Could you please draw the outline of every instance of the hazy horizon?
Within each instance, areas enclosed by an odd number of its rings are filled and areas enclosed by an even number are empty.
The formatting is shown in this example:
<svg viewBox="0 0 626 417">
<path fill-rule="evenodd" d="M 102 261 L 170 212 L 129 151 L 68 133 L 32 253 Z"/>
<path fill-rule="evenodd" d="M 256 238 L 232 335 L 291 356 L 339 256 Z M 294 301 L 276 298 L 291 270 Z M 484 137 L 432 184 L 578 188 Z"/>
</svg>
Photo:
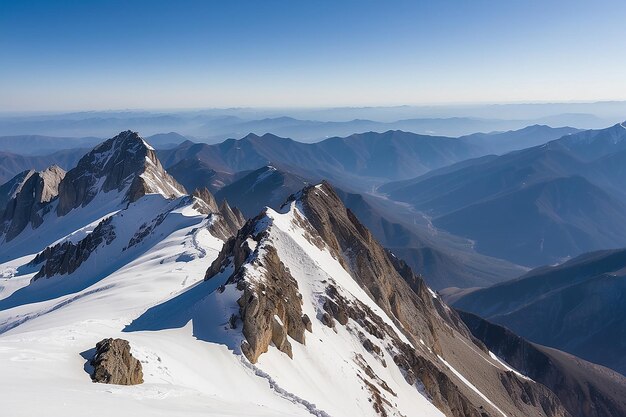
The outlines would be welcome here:
<svg viewBox="0 0 626 417">
<path fill-rule="evenodd" d="M 294 111 L 308 111 L 346 109 L 354 110 L 383 109 L 400 109 L 404 108 L 423 109 L 468 109 L 488 107 L 521 106 L 583 105 L 626 104 L 626 99 L 614 99 L 610 100 L 569 100 L 503 101 L 497 102 L 493 101 L 424 103 L 408 103 L 388 105 L 381 104 L 361 105 L 346 105 L 308 106 L 304 105 L 284 106 L 228 106 L 162 107 L 158 106 L 154 107 L 147 106 L 141 107 L 94 107 L 59 109 L 55 110 L 47 108 L 27 110 L 0 110 L 0 115 L 16 116 L 29 115 L 60 115 L 90 113 L 121 113 L 125 112 L 134 113 L 180 113 L 214 111 L 244 111 L 248 110 L 257 111 L 285 112 Z"/>
</svg>

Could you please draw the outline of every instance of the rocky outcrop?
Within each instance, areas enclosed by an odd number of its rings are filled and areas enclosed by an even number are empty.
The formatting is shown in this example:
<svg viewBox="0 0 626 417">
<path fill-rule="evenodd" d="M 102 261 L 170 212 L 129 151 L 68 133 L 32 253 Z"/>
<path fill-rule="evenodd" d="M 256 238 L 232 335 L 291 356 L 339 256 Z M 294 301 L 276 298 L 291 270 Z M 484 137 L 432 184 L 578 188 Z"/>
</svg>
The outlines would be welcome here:
<svg viewBox="0 0 626 417">
<path fill-rule="evenodd" d="M 50 201 L 58 195 L 60 184 L 66 175 L 66 171 L 56 165 L 52 165 L 39 173 L 41 179 L 36 192 L 38 201 L 42 203 L 46 203 Z"/>
<path fill-rule="evenodd" d="M 76 243 L 70 241 L 66 241 L 53 246 L 48 247 L 34 258 L 28 265 L 33 266 L 43 264 L 38 273 L 32 279 L 33 282 L 43 277 L 49 277 L 56 275 L 70 274 L 76 270 L 82 263 L 86 261 L 94 250 L 103 243 L 109 245 L 116 237 L 111 216 L 101 222 L 94 230 L 83 239 Z"/>
<path fill-rule="evenodd" d="M 0 215 L 4 213 L 7 203 L 14 198 L 21 190 L 26 180 L 37 171 L 31 169 L 20 172 L 8 181 L 0 186 Z"/>
<path fill-rule="evenodd" d="M 608 369 L 585 361 L 563 352 L 529 342 L 503 327 L 489 322 L 471 313 L 458 312 L 475 337 L 486 345 L 489 350 L 531 379 L 544 385 L 554 393 L 573 417 L 609 417 L 626 415 L 626 378 L 619 374 Z"/>
<path fill-rule="evenodd" d="M 91 377 L 94 382 L 110 384 L 127 385 L 134 385 L 143 383 L 143 375 L 141 363 L 131 354 L 129 342 L 125 340 L 108 338 L 97 343 L 95 355 L 90 362 L 93 367 L 93 371 Z"/>
<path fill-rule="evenodd" d="M 212 220 L 209 227 L 211 234 L 225 241 L 234 236 L 235 236 L 244 224 L 245 220 L 240 211 L 236 208 L 231 208 L 226 200 L 224 200 L 216 211 L 212 215 Z"/>
<path fill-rule="evenodd" d="M 209 280 L 229 266 L 234 269 L 226 284 L 235 283 L 242 294 L 238 301 L 239 315 L 230 319 L 232 327 L 242 323 L 242 331 L 246 341 L 241 345 L 242 352 L 252 363 L 256 363 L 260 355 L 268 350 L 271 342 L 280 350 L 292 358 L 292 346 L 287 336 L 300 343 L 305 344 L 305 330 L 311 331 L 311 319 L 302 313 L 302 303 L 297 283 L 280 260 L 274 248 L 270 246 L 263 247 L 263 256 L 259 256 L 259 243 L 263 236 L 255 233 L 255 221 L 249 221 L 236 236 L 227 241 L 222 250 L 205 275 L 205 279 Z M 256 281 L 246 280 L 244 266 L 251 257 L 255 258 L 252 264 L 259 268 L 262 278 Z M 257 243 L 251 249 L 250 239 Z"/>
<path fill-rule="evenodd" d="M 244 225 L 245 221 L 244 217 L 236 207 L 231 208 L 226 199 L 218 206 L 215 198 L 211 192 L 206 188 L 195 189 L 192 195 L 202 203 L 194 205 L 194 208 L 200 212 L 211 216 L 211 221 L 209 227 L 211 234 L 225 241 L 236 235 L 240 228 Z"/>
<path fill-rule="evenodd" d="M 210 213 L 214 213 L 219 212 L 219 207 L 212 193 L 205 187 L 201 188 L 195 189 L 192 194 L 193 196 L 198 198 L 205 202 L 208 208 Z"/>
<path fill-rule="evenodd" d="M 240 317 L 243 323 L 243 331 L 246 341 L 242 346 L 242 351 L 251 362 L 255 363 L 260 355 L 266 352 L 271 341 L 281 351 L 292 357 L 292 348 L 287 335 L 299 343 L 305 344 L 305 320 L 302 313 L 301 302 L 296 281 L 280 261 L 274 249 L 270 247 L 264 257 L 264 266 L 266 270 L 266 279 L 256 285 L 244 280 L 238 282 L 238 287 L 243 293 L 238 302 L 240 309 Z"/>
<path fill-rule="evenodd" d="M 57 215 L 63 216 L 75 208 L 89 204 L 99 192 L 121 191 L 126 190 L 125 200 L 132 203 L 144 195 L 152 193 L 158 193 L 168 197 L 179 197 L 186 193 L 185 189 L 168 174 L 164 170 L 153 148 L 148 145 L 136 132 L 125 131 L 99 145 L 81 159 L 75 168 L 68 172 L 65 179 L 59 186 L 59 203 L 57 207 Z"/>
<path fill-rule="evenodd" d="M 46 204 L 57 197 L 60 184 L 66 174 L 64 170 L 55 165 L 41 172 L 31 171 L 24 172 L 10 182 L 10 199 L 6 202 L 2 216 L 2 226 L 0 226 L 0 234 L 5 234 L 6 241 L 10 241 L 20 233 L 27 225 L 31 224 L 33 228 L 37 228 L 42 222 L 42 217 Z"/>
</svg>

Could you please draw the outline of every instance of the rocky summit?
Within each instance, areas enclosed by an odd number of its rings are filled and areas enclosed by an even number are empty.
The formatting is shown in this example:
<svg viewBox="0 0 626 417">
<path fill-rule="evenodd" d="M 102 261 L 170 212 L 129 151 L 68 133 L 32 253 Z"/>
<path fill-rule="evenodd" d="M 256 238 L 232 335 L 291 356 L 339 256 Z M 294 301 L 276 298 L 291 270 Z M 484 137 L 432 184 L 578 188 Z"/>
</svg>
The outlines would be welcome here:
<svg viewBox="0 0 626 417">
<path fill-rule="evenodd" d="M 8 198 L 4 207 L 4 212 L 1 218 L 0 235 L 4 235 L 5 240 L 9 241 L 19 234 L 29 223 L 34 229 L 40 226 L 43 220 L 41 212 L 51 200 L 57 197 L 60 185 L 66 174 L 64 170 L 57 166 L 52 166 L 40 172 L 34 171 L 26 171 L 10 181 L 11 187 L 7 192 Z"/>
<path fill-rule="evenodd" d="M 185 194 L 184 188 L 165 172 L 153 148 L 144 141 L 136 132 L 125 131 L 99 145 L 81 159 L 76 167 L 68 172 L 66 181 L 62 182 L 59 187 L 59 202 L 57 208 L 57 215 L 63 216 L 75 208 L 89 204 L 98 193 L 108 193 L 112 191 L 124 192 L 126 201 L 133 202 L 145 194 L 158 193 L 168 197 L 177 197 Z"/>
</svg>

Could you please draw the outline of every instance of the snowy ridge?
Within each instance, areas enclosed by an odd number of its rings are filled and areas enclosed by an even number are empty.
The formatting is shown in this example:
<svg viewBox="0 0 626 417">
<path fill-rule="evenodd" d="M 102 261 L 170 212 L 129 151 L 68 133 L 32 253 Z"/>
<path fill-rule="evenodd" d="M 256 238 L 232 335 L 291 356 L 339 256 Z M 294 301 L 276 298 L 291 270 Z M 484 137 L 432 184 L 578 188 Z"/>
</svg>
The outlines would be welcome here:
<svg viewBox="0 0 626 417">
<path fill-rule="evenodd" d="M 252 238 L 244 241 L 252 252 L 243 266 L 242 279 L 254 287 L 259 286 L 269 278 L 265 257 L 272 248 L 296 281 L 302 304 L 302 312 L 313 320 L 311 333 L 306 333 L 305 345 L 289 337 L 293 351 L 293 359 L 272 345 L 267 352 L 262 354 L 255 366 L 265 374 L 270 375 L 274 384 L 333 416 L 351 415 L 374 416 L 381 412 L 391 415 L 408 415 L 441 416 L 441 412 L 421 393 L 419 385 L 408 385 L 402 371 L 394 363 L 393 341 L 385 335 L 380 341 L 369 335 L 369 331 L 351 318 L 346 325 L 330 327 L 321 322 L 329 285 L 335 288 L 343 298 L 358 305 L 364 305 L 395 332 L 395 336 L 405 343 L 411 343 L 396 325 L 364 291 L 328 250 L 313 243 L 307 227 L 302 225 L 306 219 L 294 200 L 281 214 L 268 208 L 263 216 L 257 220 Z M 231 303 L 230 312 L 240 310 L 235 300 L 242 295 L 235 282 L 225 284 L 223 293 L 215 292 L 211 298 L 217 300 L 226 294 Z M 368 351 L 364 346 L 365 339 L 373 338 L 377 353 Z M 235 340 L 242 340 L 241 330 L 236 328 L 227 330 Z"/>
</svg>

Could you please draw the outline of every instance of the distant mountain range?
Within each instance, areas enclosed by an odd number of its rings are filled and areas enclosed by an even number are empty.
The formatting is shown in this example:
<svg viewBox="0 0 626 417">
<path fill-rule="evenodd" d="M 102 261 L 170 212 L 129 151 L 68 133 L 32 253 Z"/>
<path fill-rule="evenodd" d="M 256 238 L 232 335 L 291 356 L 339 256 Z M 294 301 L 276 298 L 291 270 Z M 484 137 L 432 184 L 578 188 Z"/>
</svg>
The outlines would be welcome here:
<svg viewBox="0 0 626 417">
<path fill-rule="evenodd" d="M 186 142 L 173 149 L 159 153 L 165 165 L 169 167 L 185 159 L 198 159 L 214 170 L 222 172 L 234 172 L 257 169 L 261 166 L 271 164 L 301 176 L 313 179 L 327 178 L 344 188 L 352 190 L 369 190 L 373 185 L 392 180 L 407 179 L 450 164 L 490 153 L 495 146 L 504 151 L 526 146 L 526 143 L 544 143 L 561 136 L 563 132 L 571 132 L 575 129 L 553 129 L 546 126 L 533 126 L 522 131 L 514 131 L 488 136 L 479 140 L 474 137 L 457 139 L 453 138 L 422 135 L 402 131 L 372 132 L 352 135 L 344 138 L 334 137 L 317 143 L 307 144 L 269 134 L 260 137 L 252 134 L 238 140 L 228 140 L 217 145 L 197 144 Z"/>
<path fill-rule="evenodd" d="M 219 173 L 232 174 L 243 171 L 257 169 L 264 165 L 275 164 L 299 175 L 317 179 L 328 178 L 345 187 L 368 189 L 373 185 L 388 181 L 409 178 L 460 161 L 494 152 L 502 152 L 527 147 L 531 144 L 543 143 L 576 129 L 566 128 L 555 129 L 545 126 L 530 126 L 521 130 L 495 134 L 475 135 L 458 139 L 416 134 L 401 131 L 373 132 L 351 135 L 343 138 L 335 137 L 313 144 L 307 144 L 269 134 L 261 137 L 251 134 L 239 140 L 229 140 L 217 145 L 193 143 L 186 137 L 173 132 L 165 134 L 157 134 L 147 138 L 158 150 L 171 150 L 160 154 L 167 167 L 183 162 L 175 171 L 187 170 L 190 181 L 209 186 L 210 182 L 200 179 Z M 25 136 L 0 137 L 0 151 L 29 156 L 46 156 L 42 160 L 68 169 L 72 166 L 51 153 L 62 150 L 67 151 L 78 148 L 83 152 L 98 142 L 98 138 L 61 138 L 31 135 Z M 5 154 L 6 163 L 2 180 L 7 180 L 18 173 L 36 165 L 31 161 L 19 162 L 19 157 Z M 228 178 L 217 179 L 219 183 L 228 183 Z M 182 159 L 201 161 L 196 164 Z"/>
<path fill-rule="evenodd" d="M 402 132 L 390 132 L 383 134 L 354 135 L 346 139 L 337 138 L 311 145 L 267 135 L 263 138 L 251 136 L 240 141 L 228 141 L 219 145 L 196 144 L 187 141 L 172 149 L 156 151 L 172 175 L 189 190 L 206 188 L 221 198 L 226 198 L 242 208 L 247 215 L 253 215 L 266 205 L 276 207 L 290 194 L 306 184 L 327 177 L 335 177 L 345 189 L 368 188 L 372 179 L 361 175 L 403 175 L 403 166 L 413 172 L 411 155 L 419 155 L 424 162 L 418 167 L 420 171 L 461 158 L 470 147 L 455 139 L 415 135 Z M 522 273 L 522 269 L 498 260 L 481 256 L 470 250 L 454 248 L 447 241 L 427 236 L 428 232 L 420 230 L 408 222 L 404 225 L 402 216 L 388 216 L 398 208 L 372 208 L 371 203 L 379 200 L 371 198 L 368 204 L 363 199 L 346 197 L 346 203 L 360 215 L 383 243 L 425 273 L 429 282 L 438 289 L 448 286 L 485 286 Z M 271 159 L 278 159 L 282 167 L 267 179 L 277 179 L 270 187 L 265 181 L 255 195 L 250 195 L 250 181 L 256 183 L 258 179 L 248 168 L 267 163 Z M 28 157 L 22 165 L 12 169 L 18 172 L 30 164 L 33 157 Z M 335 174 L 326 175 L 318 169 L 320 165 Z M 67 170 L 75 164 L 71 163 L 58 163 Z M 59 160 L 42 158 L 41 165 Z M 83 152 L 77 150 L 73 155 L 76 161 Z M 413 153 L 403 152 L 404 148 L 413 149 Z M 273 197 L 264 196 L 270 189 Z M 170 134 L 161 143 L 169 142 Z M 358 169 L 358 175 L 349 173 Z M 388 156 L 386 147 L 392 150 Z M 386 167 L 395 167 L 391 172 Z"/>
<path fill-rule="evenodd" d="M 475 240 L 477 249 L 483 253 L 531 266 L 557 262 L 587 251 L 626 245 L 626 184 L 623 180 L 626 142 L 626 129 L 620 123 L 610 128 L 571 134 L 546 144 L 496 157 L 486 157 L 462 162 L 427 174 L 414 179 L 386 184 L 378 190 L 394 199 L 408 203 L 432 216 L 435 225 L 456 234 Z"/>
<path fill-rule="evenodd" d="M 58 151 L 65 150 L 78 149 L 87 150 L 102 142 L 102 138 L 90 137 L 61 137 L 37 135 L 17 135 L 15 136 L 0 136 L 0 151 L 22 155 L 35 156 L 47 155 Z M 187 140 L 187 138 L 174 132 L 166 133 L 156 134 L 147 138 L 154 146 L 161 149 L 173 147 Z"/>
<path fill-rule="evenodd" d="M 52 165 L 56 165 L 64 169 L 68 170 L 75 166 L 88 149 L 73 149 L 58 151 L 51 154 L 39 156 L 33 156 L 14 154 L 0 151 L 0 183 L 7 182 L 20 173 L 28 171 L 32 169 L 37 170 L 43 170 Z"/>
<path fill-rule="evenodd" d="M 230 139 L 217 145 L 197 144 L 186 142 L 173 149 L 159 152 L 165 166 L 172 166 L 184 159 L 198 159 L 217 171 L 232 172 L 257 169 L 265 165 L 273 165 L 305 177 L 318 179 L 327 178 L 344 187 L 367 188 L 373 183 L 387 180 L 408 178 L 451 163 L 479 154 L 480 150 L 457 139 L 419 135 L 398 131 L 391 131 L 384 133 L 371 133 L 353 135 L 345 138 L 332 138 L 317 143 L 307 144 L 269 134 L 258 136 L 251 134 L 239 140 Z"/>
<path fill-rule="evenodd" d="M 558 266 L 537 268 L 514 280 L 451 297 L 455 308 L 477 314 L 491 321 L 505 326 L 520 335 L 532 341 L 563 350 L 593 362 L 606 366 L 626 375 L 626 249 L 587 253 Z"/>
<path fill-rule="evenodd" d="M 495 105 L 413 107 L 409 106 L 323 109 L 248 109 L 244 108 L 154 112 L 146 111 L 118 111 L 84 112 L 62 114 L 20 115 L 0 114 L 0 136 L 34 134 L 68 137 L 109 137 L 120 131 L 129 128 L 144 132 L 146 136 L 173 131 L 200 142 L 217 143 L 229 138 L 240 138 L 252 133 L 260 136 L 269 133 L 305 142 L 316 142 L 330 137 L 343 136 L 371 131 L 380 133 L 391 130 L 402 130 L 428 135 L 456 137 L 480 132 L 485 133 L 520 129 L 528 125 L 545 124 L 553 126 L 571 126 L 584 129 L 603 127 L 616 122 L 624 112 L 624 102 L 598 103 Z"/>
<path fill-rule="evenodd" d="M 188 189 L 206 188 L 211 192 L 230 196 L 229 200 L 248 194 L 245 181 L 256 181 L 253 175 L 242 182 L 243 178 L 261 167 L 271 165 L 278 169 L 273 177 L 283 188 L 275 193 L 270 205 L 274 205 L 303 184 L 328 179 L 347 193 L 386 193 L 396 201 L 409 203 L 421 213 L 409 214 L 414 218 L 419 217 L 423 229 L 435 227 L 474 241 L 476 249 L 486 255 L 529 266 L 558 262 L 586 251 L 625 245 L 626 192 L 623 180 L 626 152 L 620 135 L 626 131 L 620 124 L 605 130 L 579 132 L 570 128 L 553 129 L 546 126 L 530 126 L 521 130 L 487 135 L 478 134 L 456 139 L 421 135 L 399 131 L 359 134 L 307 144 L 269 134 L 263 136 L 249 135 L 239 140 L 232 139 L 216 145 L 194 143 L 175 133 L 154 136 L 162 148 L 156 151 L 167 169 Z M 453 258 L 448 258 L 451 245 L 439 237 L 434 240 L 394 213 L 404 211 L 398 206 L 370 199 L 369 205 L 377 201 L 376 217 L 390 223 L 382 226 L 377 219 L 368 224 L 384 244 L 426 271 L 436 288 L 445 288 L 444 282 L 453 286 L 489 285 L 522 272 L 509 266 L 499 267 L 485 256 L 478 261 L 473 250 L 462 250 Z M 70 169 L 83 151 L 69 150 L 43 157 L 6 155 L 4 181 L 33 166 L 40 169 L 54 163 L 65 169 Z M 237 201 L 246 215 L 251 215 L 265 203 L 259 193 Z M 484 155 L 490 151 L 503 151 L 549 141 L 564 134 L 560 139 L 502 156 Z M 413 243 L 407 245 L 403 236 L 412 235 Z M 360 214 L 368 216 L 368 208 Z"/>
<path fill-rule="evenodd" d="M 549 141 L 578 132 L 579 130 L 571 127 L 553 128 L 546 125 L 532 125 L 521 129 L 504 132 L 478 133 L 461 137 L 460 139 L 484 149 L 485 154 L 502 154 L 535 146 L 541 145 Z"/>
</svg>

